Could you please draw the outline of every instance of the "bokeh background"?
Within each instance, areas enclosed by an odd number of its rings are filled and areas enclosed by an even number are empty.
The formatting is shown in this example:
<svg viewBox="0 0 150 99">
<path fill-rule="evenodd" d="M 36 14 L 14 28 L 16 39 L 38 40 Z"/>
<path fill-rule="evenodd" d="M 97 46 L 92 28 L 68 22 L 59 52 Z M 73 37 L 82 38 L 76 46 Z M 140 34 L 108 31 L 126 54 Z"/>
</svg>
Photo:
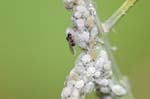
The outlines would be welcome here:
<svg viewBox="0 0 150 99">
<path fill-rule="evenodd" d="M 67 43 L 65 39 L 65 33 L 66 27 L 71 26 L 70 13 L 64 9 L 63 2 L 62 0 L 0 0 L 0 99 L 60 99 L 61 91 L 63 87 L 63 83 L 66 77 L 73 66 L 76 57 L 72 56 L 69 50 Z M 138 0 L 137 4 L 131 9 L 125 17 L 120 20 L 120 21 L 115 27 L 116 32 L 110 33 L 109 37 L 111 44 L 117 46 L 118 50 L 114 54 L 120 69 L 123 74 L 128 76 L 132 85 L 132 89 L 135 99 L 150 99 L 149 88 L 150 90 L 150 26 L 150 15 L 149 11 L 150 7 L 150 0 Z M 96 0 L 98 13 L 100 17 L 104 20 L 108 18 L 125 0 Z M 94 94 L 90 94 L 87 99 L 94 99 Z"/>
</svg>

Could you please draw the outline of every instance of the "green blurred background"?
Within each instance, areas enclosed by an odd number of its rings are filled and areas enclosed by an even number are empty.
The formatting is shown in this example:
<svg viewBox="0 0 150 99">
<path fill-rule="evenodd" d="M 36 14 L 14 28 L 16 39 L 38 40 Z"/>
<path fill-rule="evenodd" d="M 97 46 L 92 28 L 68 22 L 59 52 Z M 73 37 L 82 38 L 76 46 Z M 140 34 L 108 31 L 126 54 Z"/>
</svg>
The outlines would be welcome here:
<svg viewBox="0 0 150 99">
<path fill-rule="evenodd" d="M 70 13 L 64 9 L 62 0 L 0 0 L 0 99 L 60 99 L 61 91 L 63 87 L 63 83 L 70 70 L 73 66 L 74 60 L 77 57 L 74 57 L 70 54 L 67 43 L 65 39 L 65 33 L 66 27 L 71 25 L 70 17 Z M 149 89 L 150 89 L 150 51 L 150 15 L 149 11 L 150 7 L 150 0 L 139 0 L 137 3 L 119 23 L 115 27 L 116 32 L 110 34 L 110 38 L 111 44 L 117 46 L 118 50 L 114 54 L 120 69 L 122 73 L 128 76 L 131 82 L 134 95 L 136 99 L 150 99 Z M 97 5 L 98 13 L 102 18 L 102 21 L 106 19 L 122 4 L 124 0 L 96 0 Z M 87 99 L 94 99 L 94 95 L 90 95 Z"/>
</svg>

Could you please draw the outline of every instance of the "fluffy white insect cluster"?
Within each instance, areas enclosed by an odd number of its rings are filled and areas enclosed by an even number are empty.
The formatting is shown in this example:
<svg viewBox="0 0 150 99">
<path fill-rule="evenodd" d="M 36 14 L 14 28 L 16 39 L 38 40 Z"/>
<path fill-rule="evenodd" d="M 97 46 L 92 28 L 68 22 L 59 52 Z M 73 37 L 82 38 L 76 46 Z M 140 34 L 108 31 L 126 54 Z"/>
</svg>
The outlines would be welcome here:
<svg viewBox="0 0 150 99">
<path fill-rule="evenodd" d="M 88 4 L 83 0 L 64 0 L 65 7 L 73 12 L 72 18 L 71 18 L 73 22 L 73 27 L 67 29 L 67 36 L 69 32 L 73 37 L 73 39 L 76 45 L 77 45 L 83 49 L 83 51 L 77 59 L 75 63 L 75 66 L 71 71 L 65 83 L 65 87 L 64 87 L 61 95 L 62 99 L 85 99 L 86 95 L 92 91 L 96 91 L 102 94 L 102 99 L 112 99 L 113 97 L 126 95 L 127 91 L 126 88 L 120 84 L 116 83 L 112 78 L 113 74 L 112 69 L 112 64 L 107 52 L 104 47 L 103 44 L 104 43 L 101 38 L 98 37 L 98 26 L 96 25 L 96 21 L 95 17 L 96 15 L 96 11 L 92 4 Z"/>
</svg>

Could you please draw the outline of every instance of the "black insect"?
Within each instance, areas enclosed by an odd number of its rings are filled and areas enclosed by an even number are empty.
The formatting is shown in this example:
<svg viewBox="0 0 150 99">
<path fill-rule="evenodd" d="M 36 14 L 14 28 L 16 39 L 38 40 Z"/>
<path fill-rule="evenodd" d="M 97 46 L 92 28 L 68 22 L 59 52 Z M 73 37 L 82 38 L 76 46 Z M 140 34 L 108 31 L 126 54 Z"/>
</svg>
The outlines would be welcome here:
<svg viewBox="0 0 150 99">
<path fill-rule="evenodd" d="M 75 41 L 74 43 L 73 37 L 71 33 L 68 33 L 67 37 L 66 38 L 66 39 L 68 42 L 70 50 L 72 54 L 75 54 L 75 52 L 73 48 L 75 45 Z"/>
</svg>

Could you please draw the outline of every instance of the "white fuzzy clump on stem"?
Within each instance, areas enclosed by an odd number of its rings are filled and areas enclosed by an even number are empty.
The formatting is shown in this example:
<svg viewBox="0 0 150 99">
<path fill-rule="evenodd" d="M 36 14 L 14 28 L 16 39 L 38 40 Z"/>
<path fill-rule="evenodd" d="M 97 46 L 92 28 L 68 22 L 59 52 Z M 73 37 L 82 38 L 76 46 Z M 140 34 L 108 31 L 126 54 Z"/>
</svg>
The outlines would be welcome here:
<svg viewBox="0 0 150 99">
<path fill-rule="evenodd" d="M 120 97 L 124 99 L 133 99 L 130 92 L 127 84 L 122 80 L 122 76 L 117 67 L 112 56 L 109 45 L 106 38 L 106 33 L 104 32 L 109 32 L 114 25 L 120 18 L 136 0 L 126 0 L 124 4 L 104 23 L 102 23 L 98 17 L 94 6 L 91 0 L 64 0 L 64 2 L 66 9 L 71 10 L 73 13 L 71 18 L 73 23 L 73 24 L 72 28 L 68 28 L 67 31 L 67 39 L 71 50 L 74 54 L 74 51 L 73 46 L 77 45 L 78 46 L 82 49 L 82 52 L 77 59 L 74 67 L 71 71 L 65 83 L 65 87 L 63 89 L 61 96 L 62 99 L 85 99 L 86 95 L 92 91 L 97 91 L 97 93 L 101 94 L 100 98 L 105 99 L 112 99 L 116 97 Z"/>
</svg>

